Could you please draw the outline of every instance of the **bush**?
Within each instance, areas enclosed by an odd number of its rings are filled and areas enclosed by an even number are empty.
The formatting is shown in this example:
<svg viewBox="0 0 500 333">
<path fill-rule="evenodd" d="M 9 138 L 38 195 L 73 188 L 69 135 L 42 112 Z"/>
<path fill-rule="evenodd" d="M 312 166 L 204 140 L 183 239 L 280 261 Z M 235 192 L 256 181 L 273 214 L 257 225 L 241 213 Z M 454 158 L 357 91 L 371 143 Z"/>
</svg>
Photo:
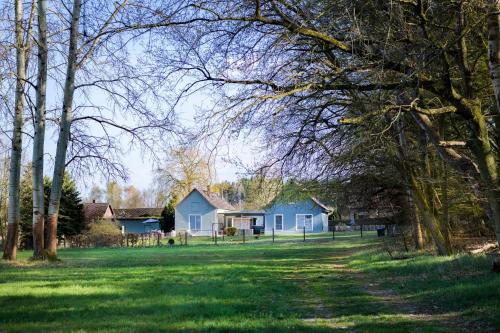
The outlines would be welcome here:
<svg viewBox="0 0 500 333">
<path fill-rule="evenodd" d="M 237 228 L 233 227 L 227 227 L 225 231 L 226 233 L 226 235 L 231 236 L 235 236 L 237 232 Z"/>
<path fill-rule="evenodd" d="M 175 243 L 174 239 L 172 238 L 171 237 L 168 241 L 168 244 L 171 246 L 173 246 Z"/>
<path fill-rule="evenodd" d="M 128 243 L 127 246 L 135 247 L 138 243 L 139 239 L 139 234 L 135 233 L 131 233 L 127 234 L 127 239 Z"/>
<path fill-rule="evenodd" d="M 105 247 L 116 246 L 121 246 L 123 242 L 123 237 L 121 233 L 120 227 L 115 223 L 109 220 L 103 220 L 92 223 L 89 228 L 84 234 L 87 238 L 89 244 L 97 247 L 101 246 Z"/>
</svg>

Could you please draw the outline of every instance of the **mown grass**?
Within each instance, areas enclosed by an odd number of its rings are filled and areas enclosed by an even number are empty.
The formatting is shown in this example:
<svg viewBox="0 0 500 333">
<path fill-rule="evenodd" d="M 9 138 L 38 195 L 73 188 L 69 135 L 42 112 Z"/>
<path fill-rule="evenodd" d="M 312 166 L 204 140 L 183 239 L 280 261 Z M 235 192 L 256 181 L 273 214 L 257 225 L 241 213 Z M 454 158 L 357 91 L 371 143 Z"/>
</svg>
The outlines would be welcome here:
<svg viewBox="0 0 500 333">
<path fill-rule="evenodd" d="M 368 292 L 365 286 L 376 278 L 386 288 L 394 288 L 411 302 L 426 302 L 447 293 L 444 288 L 451 288 L 450 300 L 437 302 L 436 314 L 451 312 L 453 316 L 477 316 L 486 323 L 484 327 L 497 328 L 498 304 L 499 277 L 488 271 L 486 259 L 479 257 L 460 257 L 447 259 L 423 256 L 409 261 L 389 261 L 375 249 L 380 241 L 371 233 L 361 240 L 358 233 L 336 235 L 336 241 L 317 241 L 280 243 L 258 243 L 229 246 L 207 246 L 118 249 L 69 249 L 60 251 L 61 263 L 34 263 L 27 261 L 30 253 L 21 251 L 18 263 L 0 263 L 0 332 L 297 332 L 454 332 L 457 328 L 444 322 L 437 316 L 414 316 Z M 452 275 L 468 266 L 468 261 L 480 271 L 442 281 L 442 275 Z M 469 290 L 473 294 L 481 289 L 482 293 L 472 301 L 464 302 Z M 426 271 L 448 266 L 442 274 Z M 474 280 L 489 286 L 483 290 L 473 284 Z M 453 296 L 461 303 L 454 305 Z M 457 266 L 456 261 L 463 262 L 464 266 Z M 479 302 L 486 304 L 483 308 L 478 307 Z"/>
</svg>

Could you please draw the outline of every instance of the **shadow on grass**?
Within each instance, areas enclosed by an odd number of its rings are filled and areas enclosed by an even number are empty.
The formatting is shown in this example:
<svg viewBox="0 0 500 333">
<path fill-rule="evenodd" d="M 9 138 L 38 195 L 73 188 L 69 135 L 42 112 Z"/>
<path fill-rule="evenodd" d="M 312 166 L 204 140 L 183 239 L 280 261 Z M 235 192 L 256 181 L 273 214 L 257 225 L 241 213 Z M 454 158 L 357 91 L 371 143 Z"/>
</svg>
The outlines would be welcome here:
<svg viewBox="0 0 500 333">
<path fill-rule="evenodd" d="M 413 258 L 407 260 L 393 261 L 379 249 L 374 248 L 361 251 L 351 256 L 350 267 L 369 274 L 373 280 L 380 281 L 381 287 L 394 290 L 406 300 L 423 304 L 424 312 L 431 314 L 443 314 L 451 311 L 459 312 L 472 321 L 482 321 L 490 326 L 491 331 L 500 331 L 500 274 L 491 272 L 491 263 L 487 256 L 462 254 L 454 256 L 442 257 L 415 253 Z"/>
<path fill-rule="evenodd" d="M 59 332 L 75 331 L 144 332 L 158 331 L 179 332 L 409 332 L 418 329 L 427 332 L 445 332 L 438 321 L 409 315 L 400 309 L 389 306 L 363 290 L 364 280 L 337 267 L 350 264 L 354 260 L 366 260 L 370 255 L 369 250 L 377 241 L 347 239 L 343 241 L 282 245 L 175 248 L 127 249 L 90 249 L 61 251 L 62 263 L 50 264 L 0 264 L 0 331 L 17 332 L 35 331 Z M 373 264 L 371 274 L 382 274 L 382 270 Z M 356 251 L 365 251 L 364 255 L 356 256 Z"/>
</svg>

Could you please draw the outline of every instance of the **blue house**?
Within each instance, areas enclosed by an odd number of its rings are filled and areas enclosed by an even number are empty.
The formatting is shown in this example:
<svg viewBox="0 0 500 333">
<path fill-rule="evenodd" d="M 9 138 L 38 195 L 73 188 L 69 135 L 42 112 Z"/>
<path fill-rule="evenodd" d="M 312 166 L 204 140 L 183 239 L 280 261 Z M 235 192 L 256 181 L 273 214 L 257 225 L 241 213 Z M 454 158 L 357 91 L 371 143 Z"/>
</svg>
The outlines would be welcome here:
<svg viewBox="0 0 500 333">
<path fill-rule="evenodd" d="M 188 231 L 194 235 L 212 235 L 214 230 L 219 230 L 224 223 L 224 214 L 234 212 L 235 208 L 230 204 L 217 196 L 198 189 L 193 189 L 189 194 L 178 203 L 175 209 L 175 231 Z"/>
<path fill-rule="evenodd" d="M 187 231 L 193 235 L 212 235 L 216 231 L 230 227 L 234 227 L 240 230 L 245 230 L 248 234 L 252 233 L 256 234 L 264 232 L 270 233 L 274 227 L 275 233 L 302 233 L 305 227 L 307 233 L 328 231 L 328 215 L 332 210 L 314 198 L 293 202 L 285 202 L 276 200 L 264 210 L 238 210 L 218 195 L 197 189 L 193 189 L 184 199 L 179 202 L 175 209 L 175 231 Z"/>
<path fill-rule="evenodd" d="M 160 230 L 160 226 L 159 221 L 163 208 L 131 208 L 129 209 L 115 209 L 114 211 L 115 219 L 122 229 L 123 233 L 139 233 L 137 234 L 154 232 Z"/>
<path fill-rule="evenodd" d="M 304 200 L 293 202 L 288 202 L 274 201 L 270 207 L 266 209 L 265 216 L 266 223 L 265 228 L 266 232 L 271 232 L 274 227 L 275 233 L 292 233 L 303 232 L 305 227 L 305 232 L 323 232 L 328 231 L 328 215 L 332 210 L 313 197 Z"/>
</svg>

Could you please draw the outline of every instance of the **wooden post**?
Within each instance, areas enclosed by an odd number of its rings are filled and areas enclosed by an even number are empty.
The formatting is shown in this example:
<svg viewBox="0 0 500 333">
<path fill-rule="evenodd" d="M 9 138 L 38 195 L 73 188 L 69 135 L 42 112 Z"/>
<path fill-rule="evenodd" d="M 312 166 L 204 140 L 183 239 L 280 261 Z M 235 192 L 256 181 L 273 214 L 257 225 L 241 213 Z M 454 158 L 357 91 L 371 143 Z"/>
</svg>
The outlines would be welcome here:
<svg viewBox="0 0 500 333">
<path fill-rule="evenodd" d="M 274 244 L 275 240 L 275 230 L 276 229 L 272 228 L 272 241 Z"/>
<path fill-rule="evenodd" d="M 157 246 L 160 247 L 160 233 L 157 233 Z"/>
<path fill-rule="evenodd" d="M 214 237 L 215 245 L 217 245 L 217 231 L 214 232 Z"/>
<path fill-rule="evenodd" d="M 126 246 L 129 247 L 129 241 L 128 234 L 126 234 Z"/>
<path fill-rule="evenodd" d="M 306 239 L 306 229 L 304 224 L 303 231 L 303 240 L 305 243 Z"/>
<path fill-rule="evenodd" d="M 336 239 L 335 238 L 335 225 L 333 225 L 332 228 L 332 240 Z"/>
<path fill-rule="evenodd" d="M 363 224 L 360 225 L 360 229 L 361 239 L 363 236 Z"/>
<path fill-rule="evenodd" d="M 187 241 L 188 237 L 187 236 L 187 232 L 185 232 L 185 245 L 187 246 L 188 245 Z"/>
<path fill-rule="evenodd" d="M 245 243 L 245 229 L 242 229 L 243 235 L 243 243 Z"/>
</svg>

